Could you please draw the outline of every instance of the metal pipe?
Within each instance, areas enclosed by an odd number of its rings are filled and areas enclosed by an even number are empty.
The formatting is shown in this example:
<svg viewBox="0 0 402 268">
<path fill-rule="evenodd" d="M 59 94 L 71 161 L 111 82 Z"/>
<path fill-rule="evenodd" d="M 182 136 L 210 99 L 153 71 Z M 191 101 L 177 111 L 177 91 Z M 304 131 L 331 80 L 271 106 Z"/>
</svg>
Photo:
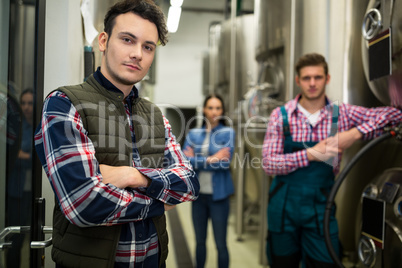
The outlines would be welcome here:
<svg viewBox="0 0 402 268">
<path fill-rule="evenodd" d="M 212 23 L 209 28 L 209 49 L 210 47 L 208 58 L 209 56 L 208 62 L 209 68 L 208 94 L 213 94 L 215 90 L 215 85 L 217 84 L 216 77 L 216 62 L 212 60 L 216 57 L 217 50 L 216 37 L 217 33 L 216 32 L 216 23 Z"/>
<path fill-rule="evenodd" d="M 267 216 L 268 194 L 268 190 L 270 186 L 270 183 L 271 177 L 265 174 L 264 174 L 260 181 L 262 181 L 261 186 L 260 192 L 261 196 L 260 201 L 260 224 L 259 229 L 260 235 L 259 239 L 260 249 L 259 256 L 260 254 L 260 264 L 266 267 L 267 263 L 266 251 L 265 249 L 266 245 L 267 229 Z"/>
<path fill-rule="evenodd" d="M 288 84 L 289 82 L 288 89 L 288 94 L 287 98 L 289 99 L 293 98 L 294 84 L 294 74 L 295 54 L 295 50 L 296 28 L 296 0 L 291 0 L 291 20 L 290 27 L 289 58 L 289 69 Z"/>
<path fill-rule="evenodd" d="M 350 27 L 352 15 L 351 13 L 352 7 L 352 2 L 347 0 L 345 4 L 345 8 L 344 12 L 346 17 L 345 30 L 344 30 L 346 38 L 345 39 L 345 43 L 343 59 L 343 74 L 342 81 L 343 79 L 342 88 L 343 94 L 342 98 L 344 103 L 349 103 L 349 99 L 348 92 L 350 88 L 349 87 L 348 83 L 350 80 L 349 73 L 350 75 L 350 68 L 352 67 L 350 64 L 349 59 L 351 51 L 351 43 L 352 39 L 351 26 Z"/>
<path fill-rule="evenodd" d="M 237 100 L 236 83 L 236 23 L 237 5 L 236 1 L 232 0 L 231 3 L 231 27 L 230 50 L 230 70 L 229 95 L 233 97 L 229 99 L 229 114 L 233 114 Z M 242 168 L 238 168 L 238 181 L 236 205 L 236 226 L 237 240 L 240 241 L 242 240 L 243 226 L 244 194 L 244 171 Z M 238 145 L 239 147 L 239 155 L 242 159 L 244 155 L 244 143 L 242 137 L 242 133 L 238 133 L 239 139 Z M 241 130 L 244 130 L 241 126 L 241 113 L 239 108 L 237 124 L 239 124 Z"/>
<path fill-rule="evenodd" d="M 242 241 L 242 236 L 244 228 L 243 212 L 244 210 L 244 170 L 240 164 L 237 170 L 238 172 L 236 195 L 236 229 L 237 239 L 238 241 Z M 239 155 L 238 160 L 239 158 L 239 163 L 244 163 L 245 148 L 244 141 L 244 137 L 239 138 L 239 143 L 238 145 L 239 149 L 238 153 Z"/>
<path fill-rule="evenodd" d="M 229 100 L 229 114 L 232 114 L 236 106 L 237 102 L 236 81 L 236 65 L 237 67 L 236 60 L 236 18 L 237 8 L 236 1 L 232 1 L 231 4 L 231 24 L 230 55 L 230 76 L 229 89 L 230 95 L 233 98 Z"/>
<path fill-rule="evenodd" d="M 224 18 L 225 20 L 229 18 L 229 12 L 230 0 L 226 0 L 225 2 L 224 13 Z"/>
</svg>

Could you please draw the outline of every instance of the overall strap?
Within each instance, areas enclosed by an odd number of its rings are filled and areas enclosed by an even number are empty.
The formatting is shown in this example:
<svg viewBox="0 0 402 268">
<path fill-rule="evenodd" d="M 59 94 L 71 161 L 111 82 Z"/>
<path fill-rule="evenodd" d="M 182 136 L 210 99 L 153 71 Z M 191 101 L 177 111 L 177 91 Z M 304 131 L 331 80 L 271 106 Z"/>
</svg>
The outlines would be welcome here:
<svg viewBox="0 0 402 268">
<path fill-rule="evenodd" d="M 339 106 L 335 105 L 333 107 L 332 115 L 332 119 L 331 128 L 329 136 L 334 136 L 338 131 L 338 122 L 339 110 Z"/>
<path fill-rule="evenodd" d="M 283 131 L 285 139 L 284 142 L 284 153 L 290 153 L 292 152 L 293 144 L 292 135 L 291 137 L 289 122 L 286 109 L 285 110 L 285 106 L 281 106 L 280 108 L 281 110 L 283 121 Z"/>
<path fill-rule="evenodd" d="M 283 130 L 285 138 L 285 139 L 289 139 L 290 137 L 290 141 L 292 139 L 290 134 L 290 130 L 288 118 L 286 108 L 285 110 L 285 106 L 281 106 L 280 108 L 281 110 L 283 121 Z"/>
</svg>

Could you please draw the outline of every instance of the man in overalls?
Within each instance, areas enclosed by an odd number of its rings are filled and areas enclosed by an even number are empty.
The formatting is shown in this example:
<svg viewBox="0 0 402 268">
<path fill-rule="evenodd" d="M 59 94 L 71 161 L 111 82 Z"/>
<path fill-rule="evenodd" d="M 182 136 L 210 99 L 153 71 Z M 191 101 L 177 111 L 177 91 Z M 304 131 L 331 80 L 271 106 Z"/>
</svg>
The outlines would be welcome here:
<svg viewBox="0 0 402 268">
<path fill-rule="evenodd" d="M 267 254 L 269 262 L 271 268 L 298 268 L 301 260 L 304 267 L 335 267 L 326 247 L 324 238 L 323 223 L 327 196 L 330 191 L 339 168 L 341 153 L 359 139 L 368 139 L 381 134 L 381 129 L 390 123 L 394 125 L 401 121 L 402 113 L 398 109 L 390 107 L 368 108 L 347 104 L 335 104 L 330 102 L 325 93 L 325 88 L 330 80 L 327 63 L 322 55 L 314 53 L 302 56 L 296 65 L 296 81 L 301 93 L 281 107 L 276 108 L 271 114 L 263 146 L 263 168 L 268 175 L 276 175 L 271 185 L 269 194 L 268 217 L 268 231 Z M 332 210 L 330 221 L 330 231 L 333 247 L 340 256 L 340 251 L 337 222 L 335 218 L 335 209 Z"/>
</svg>

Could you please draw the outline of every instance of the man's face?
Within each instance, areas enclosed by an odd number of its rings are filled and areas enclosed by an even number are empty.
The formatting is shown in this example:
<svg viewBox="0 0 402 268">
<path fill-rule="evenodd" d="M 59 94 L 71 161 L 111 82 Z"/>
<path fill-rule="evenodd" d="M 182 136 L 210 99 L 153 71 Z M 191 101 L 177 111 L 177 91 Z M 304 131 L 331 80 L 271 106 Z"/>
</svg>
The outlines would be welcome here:
<svg viewBox="0 0 402 268">
<path fill-rule="evenodd" d="M 104 32 L 99 35 L 99 49 L 103 54 L 101 68 L 102 74 L 117 87 L 125 93 L 130 92 L 134 84 L 142 80 L 147 73 L 153 61 L 158 40 L 158 32 L 155 24 L 133 13 L 129 12 L 115 17 L 115 24 L 112 30 L 111 36 Z"/>
<path fill-rule="evenodd" d="M 324 67 L 320 65 L 316 66 L 307 66 L 300 69 L 300 75 L 296 77 L 296 84 L 300 87 L 301 91 L 302 98 L 309 100 L 316 100 L 325 97 L 325 88 L 328 83 L 330 79 L 330 75 L 325 75 Z"/>
</svg>

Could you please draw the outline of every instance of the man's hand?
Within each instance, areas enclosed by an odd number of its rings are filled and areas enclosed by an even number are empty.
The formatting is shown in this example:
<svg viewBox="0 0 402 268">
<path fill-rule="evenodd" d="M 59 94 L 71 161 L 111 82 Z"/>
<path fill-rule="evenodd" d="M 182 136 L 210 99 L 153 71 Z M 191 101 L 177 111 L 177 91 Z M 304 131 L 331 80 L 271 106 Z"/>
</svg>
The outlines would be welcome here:
<svg viewBox="0 0 402 268">
<path fill-rule="evenodd" d="M 127 187 L 135 188 L 142 187 L 148 187 L 151 181 L 151 180 L 139 172 L 136 168 L 127 166 L 122 166 L 118 167 L 101 164 L 100 166 L 100 170 L 103 178 L 102 182 L 106 184 L 109 183 L 119 188 L 123 189 Z"/>
<path fill-rule="evenodd" d="M 310 148 L 307 149 L 307 157 L 309 161 L 325 161 L 333 157 L 342 152 L 342 150 L 335 144 L 329 144 L 327 140 L 327 139 L 321 141 L 314 146 Z"/>
<path fill-rule="evenodd" d="M 195 156 L 194 151 L 192 147 L 189 146 L 187 147 L 183 150 L 183 152 L 185 155 L 185 156 L 189 157 L 193 157 Z"/>
<path fill-rule="evenodd" d="M 339 133 L 338 133 L 333 137 L 329 137 L 327 140 L 327 144 L 331 145 L 332 146 L 337 146 L 343 151 L 353 145 L 353 143 L 362 138 L 363 135 L 356 129 L 358 128 L 353 128 L 349 130 Z"/>
<path fill-rule="evenodd" d="M 208 157 L 207 160 L 208 163 L 215 163 L 221 161 L 229 161 L 230 157 L 230 148 L 228 147 L 227 147 L 220 149 L 218 152 L 213 155 Z"/>
<path fill-rule="evenodd" d="M 350 129 L 350 130 L 339 133 L 332 137 L 330 137 L 316 144 L 314 147 L 307 149 L 307 156 L 309 161 L 325 161 L 331 158 L 331 157 L 335 157 L 338 153 L 341 153 L 348 148 L 353 145 L 354 142 L 362 138 L 362 134 L 355 128 Z"/>
<path fill-rule="evenodd" d="M 176 205 L 170 205 L 165 203 L 164 205 L 165 211 L 168 211 L 176 207 Z"/>
</svg>

